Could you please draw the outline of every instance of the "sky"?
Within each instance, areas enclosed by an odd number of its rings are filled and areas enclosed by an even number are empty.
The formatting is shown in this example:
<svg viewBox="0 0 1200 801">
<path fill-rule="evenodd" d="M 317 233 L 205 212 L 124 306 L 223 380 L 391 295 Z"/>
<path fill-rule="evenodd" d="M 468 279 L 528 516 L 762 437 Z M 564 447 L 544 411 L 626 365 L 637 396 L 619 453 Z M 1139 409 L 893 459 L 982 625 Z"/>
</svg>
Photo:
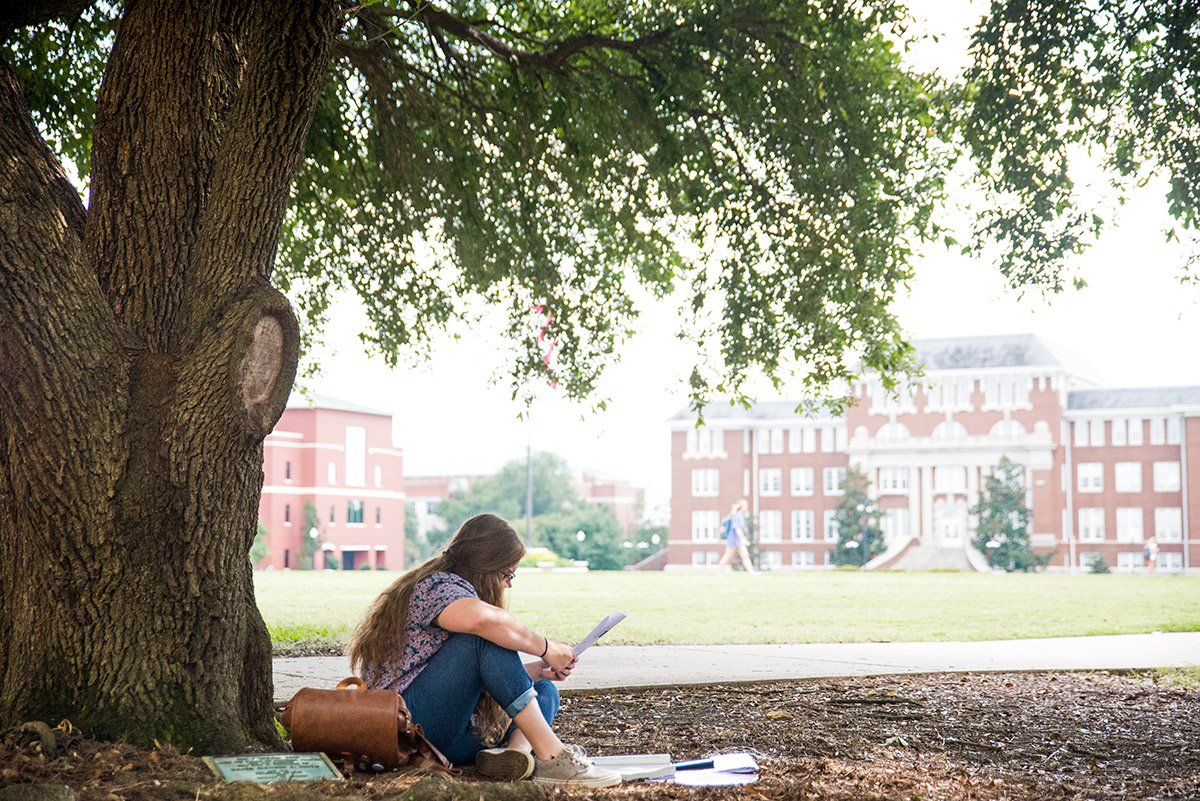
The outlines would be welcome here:
<svg viewBox="0 0 1200 801">
<path fill-rule="evenodd" d="M 488 474 L 510 460 L 525 458 L 526 447 L 557 453 L 573 465 L 621 477 L 646 490 L 647 508 L 662 520 L 669 500 L 670 448 L 668 418 L 687 407 L 686 379 L 694 356 L 672 336 L 679 316 L 675 303 L 663 303 L 644 312 L 641 332 L 621 349 L 621 361 L 607 369 L 599 394 L 609 399 L 607 411 L 593 411 L 588 404 L 572 404 L 547 387 L 532 405 L 528 421 L 517 419 L 525 405 L 511 400 L 508 384 L 491 382 L 503 359 L 485 336 L 437 343 L 428 362 L 391 371 L 380 360 L 369 360 L 355 338 L 366 319 L 351 301 L 337 305 L 325 335 L 328 346 L 319 356 L 325 374 L 309 383 L 312 390 L 393 413 L 394 444 L 404 451 L 405 475 Z M 1118 224 L 1074 264 L 1089 286 L 1047 298 L 1010 292 L 992 262 L 966 258 L 937 245 L 928 247 L 914 260 L 915 278 L 893 307 L 906 331 L 914 338 L 1020 333 L 1034 333 L 1076 352 L 1113 386 L 1200 385 L 1200 360 L 1192 350 L 1200 340 L 1200 286 L 1183 286 L 1178 279 L 1187 254 L 1182 246 L 1166 243 L 1162 231 L 1167 223 L 1163 185 L 1152 184 L 1121 208 Z M 917 64 L 952 71 L 966 58 L 963 30 L 973 19 L 970 5 L 937 3 L 913 5 L 935 7 L 939 42 L 912 54 Z"/>
</svg>

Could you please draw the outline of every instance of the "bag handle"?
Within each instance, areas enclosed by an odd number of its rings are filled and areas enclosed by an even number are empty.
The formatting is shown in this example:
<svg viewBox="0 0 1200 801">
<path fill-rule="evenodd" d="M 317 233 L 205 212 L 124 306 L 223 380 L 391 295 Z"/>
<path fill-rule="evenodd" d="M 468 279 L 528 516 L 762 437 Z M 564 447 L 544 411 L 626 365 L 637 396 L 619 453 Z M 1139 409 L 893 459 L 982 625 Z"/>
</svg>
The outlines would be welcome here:
<svg viewBox="0 0 1200 801">
<path fill-rule="evenodd" d="M 365 682 L 361 678 L 354 676 L 350 676 L 340 681 L 337 685 L 335 689 L 341 690 L 350 688 L 351 689 L 365 690 L 366 688 Z"/>
</svg>

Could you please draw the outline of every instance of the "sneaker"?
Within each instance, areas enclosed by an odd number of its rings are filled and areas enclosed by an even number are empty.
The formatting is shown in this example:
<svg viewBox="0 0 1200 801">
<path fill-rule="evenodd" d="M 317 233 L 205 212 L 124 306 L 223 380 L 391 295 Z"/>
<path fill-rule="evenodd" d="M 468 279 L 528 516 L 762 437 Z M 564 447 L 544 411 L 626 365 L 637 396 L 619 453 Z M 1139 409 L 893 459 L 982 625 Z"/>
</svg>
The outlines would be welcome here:
<svg viewBox="0 0 1200 801">
<path fill-rule="evenodd" d="M 497 781 L 517 781 L 527 778 L 533 773 L 535 764 L 533 755 L 529 752 L 514 748 L 493 748 L 480 751 L 476 756 L 476 768 L 480 774 Z"/>
<path fill-rule="evenodd" d="M 546 760 L 535 758 L 535 767 L 533 773 L 533 782 L 541 784 L 574 785 L 593 787 L 608 787 L 621 783 L 622 777 L 619 772 L 598 767 L 589 760 L 581 747 L 574 745 L 566 745 L 563 752 L 556 756 Z"/>
</svg>

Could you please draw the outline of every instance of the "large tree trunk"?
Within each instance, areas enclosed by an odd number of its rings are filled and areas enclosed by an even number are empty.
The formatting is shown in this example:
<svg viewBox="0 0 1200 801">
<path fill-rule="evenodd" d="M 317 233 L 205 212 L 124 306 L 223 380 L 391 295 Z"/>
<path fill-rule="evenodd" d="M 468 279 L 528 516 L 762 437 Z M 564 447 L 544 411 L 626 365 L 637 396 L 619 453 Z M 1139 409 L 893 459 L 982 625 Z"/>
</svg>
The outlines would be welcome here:
<svg viewBox="0 0 1200 801">
<path fill-rule="evenodd" d="M 324 76 L 338 17 L 330 1 L 130 1 L 98 98 L 90 205 L 87 212 L 36 131 L 10 71 L 0 63 L 0 723 L 65 719 L 98 736 L 164 742 L 208 752 L 238 749 L 249 739 L 272 742 L 270 642 L 254 601 L 249 559 L 262 480 L 262 440 L 281 414 L 294 377 L 299 332 L 287 301 L 268 282 L 290 184 Z"/>
</svg>

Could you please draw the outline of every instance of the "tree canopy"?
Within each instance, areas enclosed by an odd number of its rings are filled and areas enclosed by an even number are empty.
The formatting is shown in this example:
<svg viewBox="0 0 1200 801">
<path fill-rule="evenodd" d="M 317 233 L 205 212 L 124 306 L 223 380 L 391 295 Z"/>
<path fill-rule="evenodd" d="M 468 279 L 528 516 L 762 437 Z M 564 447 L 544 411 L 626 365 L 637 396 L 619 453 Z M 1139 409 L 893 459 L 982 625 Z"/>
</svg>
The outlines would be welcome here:
<svg viewBox="0 0 1200 801">
<path fill-rule="evenodd" d="M 939 111 L 933 84 L 902 66 L 895 28 L 904 10 L 893 2 L 779 3 L 765 0 L 713 3 L 688 1 L 672 4 L 536 3 L 371 4 L 346 10 L 293 189 L 273 280 L 297 299 L 315 334 L 335 290 L 351 290 L 363 300 L 373 328 L 362 336 L 389 360 L 469 313 L 466 298 L 506 307 L 515 381 L 546 377 L 573 398 L 592 393 L 602 366 L 636 326 L 635 284 L 659 298 L 681 285 L 691 288 L 685 330 L 703 349 L 693 376 L 693 393 L 738 392 L 748 370 L 777 375 L 803 364 L 817 390 L 860 365 L 891 374 L 907 353 L 887 304 L 911 273 L 906 260 L 916 240 L 929 233 L 946 163 L 933 128 Z M 83 4 L 71 22 L 22 29 L 10 37 L 7 57 L 28 93 L 34 114 L 65 155 L 85 173 L 92 161 L 90 113 L 120 7 Z"/>
</svg>

